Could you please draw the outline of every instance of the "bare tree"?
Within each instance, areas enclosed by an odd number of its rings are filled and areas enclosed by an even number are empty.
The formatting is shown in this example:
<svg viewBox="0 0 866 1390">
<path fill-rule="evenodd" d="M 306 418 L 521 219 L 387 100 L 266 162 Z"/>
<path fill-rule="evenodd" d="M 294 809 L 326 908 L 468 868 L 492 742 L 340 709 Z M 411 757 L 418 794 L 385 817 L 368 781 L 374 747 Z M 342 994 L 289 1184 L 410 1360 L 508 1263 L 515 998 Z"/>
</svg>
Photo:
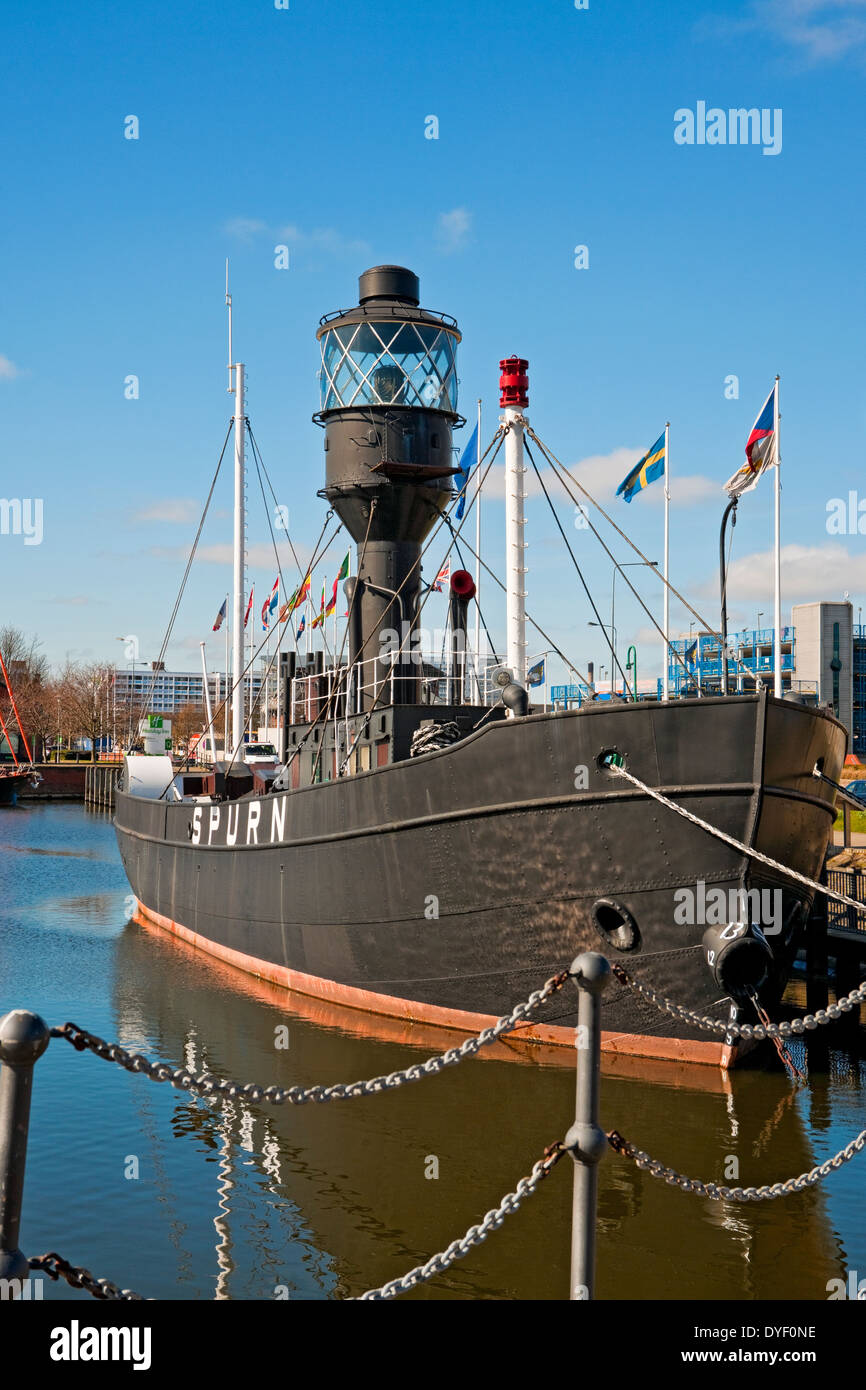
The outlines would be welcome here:
<svg viewBox="0 0 866 1390">
<path fill-rule="evenodd" d="M 201 730 L 204 720 L 202 707 L 196 704 L 188 703 L 180 708 L 172 714 L 172 738 L 174 749 L 185 753 L 191 735 Z"/>
<path fill-rule="evenodd" d="M 79 664 L 67 663 L 59 678 L 59 695 L 67 733 L 70 738 L 80 737 L 92 740 L 92 760 L 96 761 L 98 740 L 108 733 L 111 723 L 112 667 L 102 664 Z"/>
<path fill-rule="evenodd" d="M 49 729 L 46 723 L 45 696 L 48 680 L 48 662 L 39 650 L 39 639 L 29 637 L 16 628 L 6 625 L 0 629 L 0 649 L 8 676 L 9 687 L 0 674 L 0 712 L 19 759 L 26 758 L 28 745 L 34 760 L 39 761 L 43 757 L 44 738 Z M 20 732 L 15 712 L 16 708 L 21 721 Z"/>
<path fill-rule="evenodd" d="M 41 644 L 38 638 L 28 636 L 19 629 L 9 625 L 5 625 L 0 628 L 0 651 L 17 692 L 18 680 L 40 680 L 45 681 L 48 677 L 48 660 L 40 651 Z"/>
</svg>

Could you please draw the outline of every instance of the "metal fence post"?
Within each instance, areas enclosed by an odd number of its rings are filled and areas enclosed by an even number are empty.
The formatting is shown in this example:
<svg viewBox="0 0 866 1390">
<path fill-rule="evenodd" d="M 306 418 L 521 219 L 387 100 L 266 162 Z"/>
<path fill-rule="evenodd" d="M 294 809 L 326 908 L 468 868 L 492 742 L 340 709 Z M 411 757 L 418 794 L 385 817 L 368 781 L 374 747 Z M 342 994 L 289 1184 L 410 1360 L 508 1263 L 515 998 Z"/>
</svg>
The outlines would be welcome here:
<svg viewBox="0 0 866 1390">
<path fill-rule="evenodd" d="M 26 1158 L 34 1064 L 47 1048 L 50 1038 L 49 1029 L 40 1016 L 25 1010 L 13 1010 L 0 1019 L 0 1154 L 0 1279 L 26 1279 L 29 1274 L 28 1260 L 18 1247 Z"/>
<path fill-rule="evenodd" d="M 608 984 L 611 973 L 609 964 L 605 957 L 595 952 L 586 952 L 577 957 L 570 968 L 580 993 L 578 1011 L 575 1123 L 565 1135 L 564 1146 L 571 1152 L 574 1163 L 570 1300 L 590 1300 L 594 1297 L 598 1165 L 607 1147 L 607 1136 L 598 1123 L 600 1076 L 601 1025 L 601 994 Z"/>
</svg>

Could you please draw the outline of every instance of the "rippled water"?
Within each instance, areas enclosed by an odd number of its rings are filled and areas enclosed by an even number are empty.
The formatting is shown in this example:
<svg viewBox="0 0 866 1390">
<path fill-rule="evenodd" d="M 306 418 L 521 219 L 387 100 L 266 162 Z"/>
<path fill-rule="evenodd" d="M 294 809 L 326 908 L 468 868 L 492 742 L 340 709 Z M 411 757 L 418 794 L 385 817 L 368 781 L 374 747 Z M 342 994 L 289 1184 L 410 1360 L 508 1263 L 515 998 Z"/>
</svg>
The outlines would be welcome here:
<svg viewBox="0 0 866 1390">
<path fill-rule="evenodd" d="M 189 1299 L 337 1298 L 361 1292 L 409 1269 L 481 1219 L 573 1118 L 573 1071 L 502 1044 L 498 1053 L 387 1095 L 317 1107 L 278 1109 L 196 1100 L 56 1041 L 37 1065 L 22 1235 L 27 1254 L 50 1249 L 148 1297 Z M 158 931 L 125 920 L 126 884 L 109 819 L 78 805 L 0 807 L 0 1009 L 32 1007 L 54 1025 L 67 1019 L 153 1057 L 267 1085 L 350 1080 L 391 1070 L 450 1044 L 449 1035 L 371 1036 L 389 1024 L 297 999 L 213 961 Z M 611 1153 L 600 1168 L 598 1298 L 826 1299 L 828 1280 L 866 1272 L 866 1154 L 835 1174 L 820 1189 L 756 1207 L 716 1203 L 672 1190 Z M 863 1031 L 856 1026 L 826 1042 L 794 1045 L 798 1066 L 809 1071 L 809 1087 L 795 1090 L 774 1059 L 725 1079 L 714 1068 L 605 1063 L 602 1121 L 690 1175 L 724 1182 L 736 1158 L 741 1184 L 791 1177 L 832 1154 L 865 1125 Z M 564 1299 L 568 1291 L 571 1161 L 564 1160 L 521 1211 L 451 1271 L 410 1298 Z M 87 1296 L 44 1282 L 44 1298 Z M 279 1028 L 288 1028 L 288 1049 L 274 1046 Z"/>
</svg>

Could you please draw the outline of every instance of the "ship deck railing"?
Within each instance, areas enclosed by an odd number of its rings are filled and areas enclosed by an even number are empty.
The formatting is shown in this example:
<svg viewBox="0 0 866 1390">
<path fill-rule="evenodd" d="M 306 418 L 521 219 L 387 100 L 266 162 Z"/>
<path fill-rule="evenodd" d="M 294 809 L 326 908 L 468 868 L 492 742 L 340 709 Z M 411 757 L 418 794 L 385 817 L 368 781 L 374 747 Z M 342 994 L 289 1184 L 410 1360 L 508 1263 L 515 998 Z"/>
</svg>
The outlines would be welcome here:
<svg viewBox="0 0 866 1390">
<path fill-rule="evenodd" d="M 368 710 L 372 696 L 381 707 L 403 703 L 416 703 L 433 706 L 466 703 L 491 707 L 499 702 L 500 690 L 494 679 L 494 671 L 501 669 L 491 659 L 476 663 L 470 654 L 465 661 L 462 677 L 448 659 L 418 650 L 403 666 L 392 664 L 392 656 L 366 658 L 354 663 L 307 671 L 291 678 L 289 684 L 289 725 L 309 723 L 326 714 L 329 719 L 345 720 Z M 459 698 L 449 698 L 455 689 Z M 267 723 L 271 726 L 271 710 Z"/>
</svg>

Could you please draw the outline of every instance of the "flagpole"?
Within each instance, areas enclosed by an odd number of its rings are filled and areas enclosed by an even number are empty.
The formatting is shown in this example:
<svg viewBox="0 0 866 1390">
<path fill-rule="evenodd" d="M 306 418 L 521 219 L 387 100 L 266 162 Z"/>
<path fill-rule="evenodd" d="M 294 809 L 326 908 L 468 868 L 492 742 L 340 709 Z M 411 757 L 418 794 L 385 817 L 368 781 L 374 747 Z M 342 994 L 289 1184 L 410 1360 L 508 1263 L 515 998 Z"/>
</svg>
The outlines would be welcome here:
<svg viewBox="0 0 866 1390">
<path fill-rule="evenodd" d="M 234 755 L 242 748 L 244 741 L 244 732 L 248 716 L 251 736 L 253 701 L 253 662 L 255 638 L 255 615 L 252 609 L 251 614 L 253 621 L 250 631 L 248 688 L 248 704 L 241 730 L 240 740 L 233 752 Z"/>
<path fill-rule="evenodd" d="M 670 618 L 669 605 L 670 601 L 669 580 L 669 514 L 670 492 L 669 484 L 670 466 L 669 436 L 670 422 L 665 423 L 665 466 L 664 541 L 664 581 L 663 614 L 664 647 L 663 656 L 663 685 L 662 698 L 664 702 L 669 702 L 669 662 L 670 640 Z"/>
<path fill-rule="evenodd" d="M 265 739 L 267 740 L 269 727 L 270 661 L 271 627 L 270 629 L 270 610 L 268 616 L 268 626 L 266 638 L 265 671 L 264 712 Z"/>
<path fill-rule="evenodd" d="M 277 751 L 280 762 L 284 762 L 284 742 L 282 736 L 282 689 L 281 648 L 284 629 L 278 620 L 280 611 L 278 607 L 276 637 L 276 717 Z"/>
<path fill-rule="evenodd" d="M 780 378 L 777 373 L 775 380 L 774 403 L 774 432 L 776 456 L 774 509 L 775 513 L 775 543 L 774 566 L 775 589 L 774 600 L 774 695 L 780 699 L 782 695 L 781 645 L 781 555 L 780 534 L 781 528 L 780 441 L 779 430 L 780 426 L 779 395 Z"/>
<path fill-rule="evenodd" d="M 476 554 L 475 573 L 475 662 L 476 684 L 479 701 L 483 703 L 483 698 L 480 674 L 480 620 L 481 546 L 481 477 L 480 473 L 481 451 L 481 432 L 482 402 L 480 397 L 477 402 L 477 450 L 475 500 L 476 515 L 475 520 L 475 550 Z"/>
<path fill-rule="evenodd" d="M 224 745 L 223 754 L 224 758 L 228 758 L 229 720 L 229 698 L 230 682 L 229 659 L 229 644 L 231 623 L 229 613 L 229 594 L 226 598 L 226 610 L 227 614 L 225 640 L 225 669 L 226 673 L 224 707 Z"/>
</svg>

